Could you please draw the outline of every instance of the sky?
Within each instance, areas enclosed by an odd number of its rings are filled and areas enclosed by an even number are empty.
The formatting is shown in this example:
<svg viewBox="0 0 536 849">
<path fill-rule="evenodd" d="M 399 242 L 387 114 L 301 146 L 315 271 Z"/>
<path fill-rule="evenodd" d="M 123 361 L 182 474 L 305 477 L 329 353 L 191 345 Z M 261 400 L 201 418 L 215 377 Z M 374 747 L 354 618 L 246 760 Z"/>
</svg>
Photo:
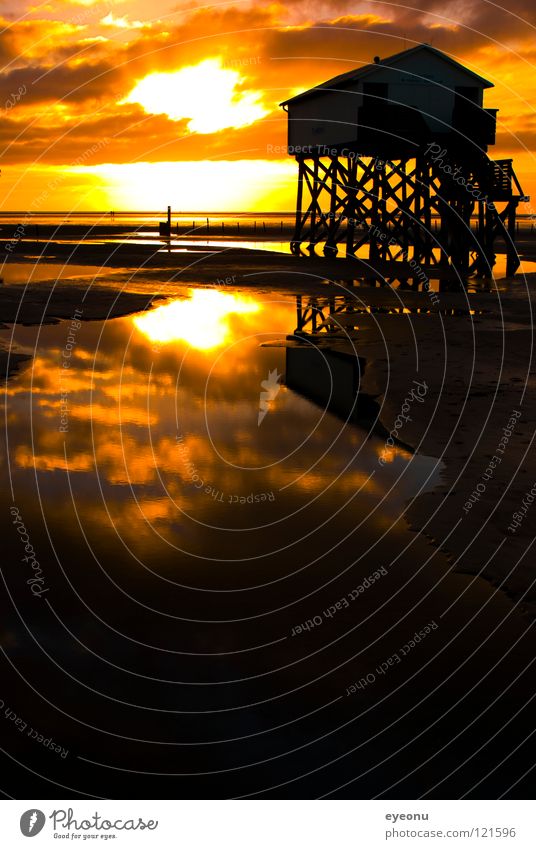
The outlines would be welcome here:
<svg viewBox="0 0 536 849">
<path fill-rule="evenodd" d="M 489 151 L 492 158 L 512 158 L 525 194 L 533 194 L 536 215 L 536 40 L 534 0 L 509 0 L 508 7 L 488 0 L 404 0 L 400 2 L 333 0 L 286 0 L 271 2 L 199 2 L 192 0 L 53 0 L 41 3 L 0 1 L 0 112 L 0 210 L 160 210 L 170 204 L 177 211 L 218 210 L 291 210 L 295 205 L 296 162 L 279 150 L 286 144 L 286 115 L 278 104 L 290 96 L 339 74 L 420 43 L 429 42 L 491 81 L 495 87 L 485 92 L 485 107 L 499 107 L 496 146 Z M 532 213 L 532 202 L 519 210 Z"/>
</svg>

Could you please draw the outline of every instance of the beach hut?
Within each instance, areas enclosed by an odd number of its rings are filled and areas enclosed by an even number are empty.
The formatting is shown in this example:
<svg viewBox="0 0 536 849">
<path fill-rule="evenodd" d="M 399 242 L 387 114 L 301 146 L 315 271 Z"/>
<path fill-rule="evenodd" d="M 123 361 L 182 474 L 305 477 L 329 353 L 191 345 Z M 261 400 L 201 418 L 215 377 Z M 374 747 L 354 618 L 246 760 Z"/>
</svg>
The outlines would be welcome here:
<svg viewBox="0 0 536 849">
<path fill-rule="evenodd" d="M 491 161 L 486 151 L 495 142 L 496 110 L 484 107 L 484 90 L 492 87 L 492 83 L 443 52 L 425 43 L 386 58 L 375 57 L 373 61 L 289 98 L 281 104 L 288 115 L 288 153 L 296 157 L 298 168 L 296 222 L 291 247 L 292 253 L 314 252 L 319 245 L 327 256 L 334 256 L 342 243 L 348 256 L 359 256 L 375 264 L 385 277 L 420 277 L 421 284 L 444 269 L 462 278 L 475 274 L 489 276 L 495 262 L 495 241 L 501 239 L 507 258 L 507 273 L 512 275 L 520 263 L 515 246 L 517 205 L 525 199 L 510 160 Z"/>
<path fill-rule="evenodd" d="M 373 155 L 382 153 L 393 158 L 428 141 L 440 141 L 449 145 L 475 147 L 482 151 L 495 142 L 496 109 L 484 109 L 483 104 L 484 90 L 493 86 L 490 82 L 444 53 L 425 43 L 383 59 L 376 56 L 373 62 L 330 79 L 281 103 L 288 114 L 288 145 L 297 152 L 328 148 L 356 150 Z"/>
</svg>

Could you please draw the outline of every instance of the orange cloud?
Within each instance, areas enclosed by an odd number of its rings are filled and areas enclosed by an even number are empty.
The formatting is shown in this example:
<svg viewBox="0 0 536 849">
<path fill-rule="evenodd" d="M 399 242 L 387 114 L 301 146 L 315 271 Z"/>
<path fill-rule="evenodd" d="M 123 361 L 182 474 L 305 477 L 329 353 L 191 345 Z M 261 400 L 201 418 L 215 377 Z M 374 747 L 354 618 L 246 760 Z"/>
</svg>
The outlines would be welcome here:
<svg viewBox="0 0 536 849">
<path fill-rule="evenodd" d="M 492 155 L 501 157 L 513 150 L 533 149 L 535 140 L 531 105 L 536 97 L 535 50 L 526 22 L 532 14 L 528 0 L 514 0 L 509 9 L 474 2 L 461 7 L 458 0 L 426 2 L 417 15 L 411 3 L 363 3 L 358 11 L 350 0 L 324 0 L 313 9 L 306 0 L 210 7 L 201 2 L 159 7 L 159 20 L 147 21 L 141 2 L 126 0 L 118 11 L 105 2 L 74 6 L 74 0 L 35 8 L 19 4 L 25 17 L 1 20 L 5 29 L 0 46 L 3 89 L 9 93 L 24 89 L 26 94 L 4 114 L 0 127 L 0 144 L 5 178 L 10 166 L 61 166 L 66 169 L 97 140 L 107 139 L 86 164 L 90 166 L 139 162 L 245 161 L 275 158 L 267 149 L 286 144 L 286 117 L 277 104 L 293 93 L 368 61 L 375 55 L 385 56 L 427 40 L 492 80 L 497 88 L 488 93 L 487 106 L 500 105 L 498 143 Z M 219 75 L 203 89 L 200 81 L 191 83 L 192 103 L 184 103 L 185 92 L 179 87 L 187 70 L 211 61 L 236 82 L 229 91 L 227 117 L 216 120 L 213 94 Z M 159 106 L 132 96 L 137 83 L 154 74 L 173 75 L 152 78 L 157 83 L 170 82 Z M 102 202 L 107 180 L 89 170 L 84 182 L 93 187 L 94 203 Z M 9 206 L 24 205 L 25 191 L 14 188 Z M 240 103 L 252 112 L 238 121 Z M 217 109 L 223 110 L 221 95 L 216 96 Z M 229 117 L 234 108 L 237 120 Z"/>
</svg>

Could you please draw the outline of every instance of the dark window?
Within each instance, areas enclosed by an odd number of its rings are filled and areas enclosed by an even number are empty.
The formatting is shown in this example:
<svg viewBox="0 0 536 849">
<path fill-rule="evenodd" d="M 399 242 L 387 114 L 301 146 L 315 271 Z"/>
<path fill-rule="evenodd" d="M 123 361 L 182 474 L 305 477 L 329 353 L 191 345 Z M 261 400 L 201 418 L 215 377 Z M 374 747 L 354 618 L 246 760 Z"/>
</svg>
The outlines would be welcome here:
<svg viewBox="0 0 536 849">
<path fill-rule="evenodd" d="M 493 114 L 485 110 L 479 105 L 480 91 L 478 87 L 460 87 L 455 88 L 455 100 L 453 114 L 452 125 L 455 130 L 467 139 L 471 139 L 476 143 L 493 143 L 492 139 L 494 135 L 495 118 Z"/>
<path fill-rule="evenodd" d="M 365 98 L 371 98 L 368 102 L 372 105 L 377 102 L 377 98 L 388 99 L 388 83 L 379 83 L 365 82 L 363 85 L 363 93 Z"/>
<path fill-rule="evenodd" d="M 478 87 L 464 86 L 458 86 L 455 88 L 456 100 L 458 101 L 465 102 L 469 101 L 473 103 L 478 104 L 479 100 L 479 91 Z"/>
</svg>

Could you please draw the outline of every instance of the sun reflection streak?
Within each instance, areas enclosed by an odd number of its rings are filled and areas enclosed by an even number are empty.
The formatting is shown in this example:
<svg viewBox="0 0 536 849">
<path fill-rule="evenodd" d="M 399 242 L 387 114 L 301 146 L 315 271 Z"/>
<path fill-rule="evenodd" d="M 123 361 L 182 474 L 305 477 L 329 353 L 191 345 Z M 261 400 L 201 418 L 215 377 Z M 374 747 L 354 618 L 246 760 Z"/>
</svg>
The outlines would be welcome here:
<svg viewBox="0 0 536 849">
<path fill-rule="evenodd" d="M 225 344 L 230 337 L 232 331 L 230 320 L 232 315 L 249 315 L 258 313 L 262 307 L 253 298 L 231 293 L 224 293 L 218 290 L 188 289 L 188 299 L 180 299 L 133 318 L 133 322 L 136 328 L 153 343 L 167 344 L 176 341 L 184 341 L 192 347 L 202 351 L 210 351 Z"/>
</svg>

